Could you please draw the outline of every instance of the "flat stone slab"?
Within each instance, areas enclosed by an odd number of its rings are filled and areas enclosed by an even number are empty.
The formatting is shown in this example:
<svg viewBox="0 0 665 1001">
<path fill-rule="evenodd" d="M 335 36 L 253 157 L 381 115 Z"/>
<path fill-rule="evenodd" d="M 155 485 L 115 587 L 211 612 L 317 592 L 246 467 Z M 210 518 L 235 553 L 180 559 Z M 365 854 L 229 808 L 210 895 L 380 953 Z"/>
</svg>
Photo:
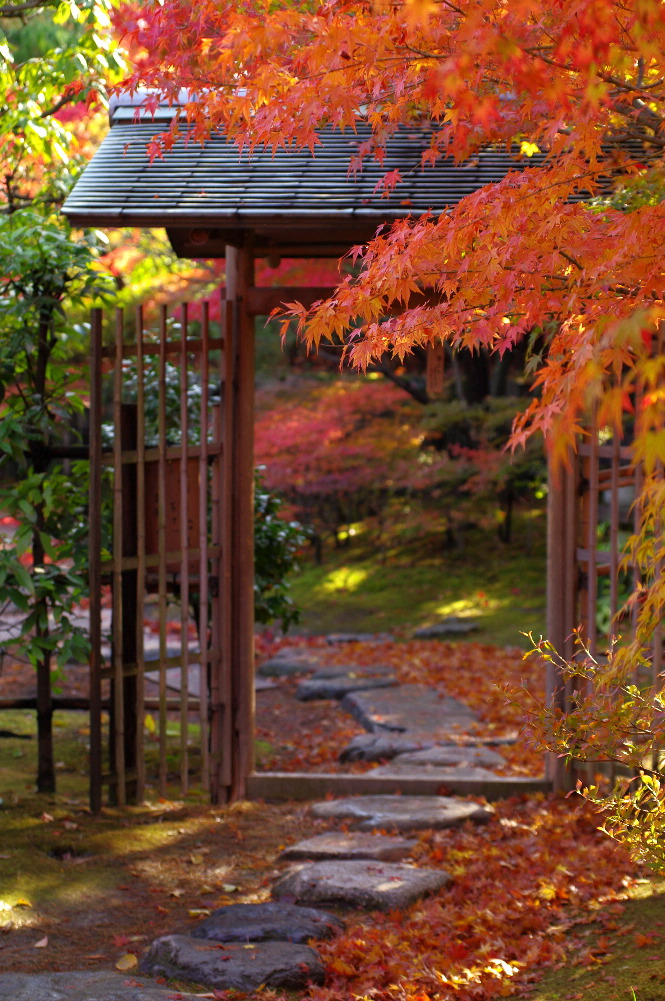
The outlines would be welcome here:
<svg viewBox="0 0 665 1001">
<path fill-rule="evenodd" d="M 349 693 L 380 688 L 393 687 L 398 683 L 395 676 L 366 673 L 362 676 L 355 673 L 341 674 L 330 677 L 319 677 L 315 676 L 300 683 L 296 692 L 296 698 L 301 701 L 309 701 L 321 699 L 342 699 Z"/>
<path fill-rule="evenodd" d="M 298 990 L 310 983 L 322 984 L 324 979 L 324 968 L 316 952 L 305 945 L 281 941 L 270 941 L 248 944 L 215 943 L 182 935 L 168 935 L 155 940 L 141 963 L 141 970 L 156 976 L 193 981 L 204 986 L 223 990 L 254 991 L 260 986 Z"/>
<path fill-rule="evenodd" d="M 383 910 L 407 907 L 425 895 L 440 890 L 450 881 L 450 876 L 444 871 L 421 869 L 406 865 L 357 860 L 359 861 L 315 862 L 294 866 L 273 885 L 273 895 L 291 897 L 304 903 L 324 903 Z"/>
<path fill-rule="evenodd" d="M 133 972 L 122 974 L 112 971 L 74 971 L 40 974 L 12 973 L 0 974 L 0 1001 L 168 1001 L 174 997 L 173 987 L 155 984 Z M 199 995 L 179 991 L 177 996 L 184 1001 L 194 1001 Z"/>
<path fill-rule="evenodd" d="M 488 768 L 505 766 L 505 759 L 497 752 L 482 746 L 436 745 L 428 748 L 399 754 L 394 757 L 394 765 L 416 765 L 442 767 L 459 766 Z"/>
<path fill-rule="evenodd" d="M 313 804 L 309 809 L 315 817 L 327 819 L 349 819 L 356 822 L 361 831 L 380 828 L 404 831 L 427 829 L 441 829 L 459 825 L 468 820 L 476 822 L 487 822 L 492 815 L 491 811 L 474 803 L 451 797 L 431 796 L 416 796 L 368 795 Z"/>
<path fill-rule="evenodd" d="M 426 749 L 433 746 L 433 739 L 424 742 L 411 736 L 399 732 L 378 731 L 374 733 L 363 733 L 352 738 L 347 747 L 342 750 L 339 756 L 340 762 L 357 761 L 377 761 L 388 760 L 406 752 L 413 752 Z"/>
<path fill-rule="evenodd" d="M 257 674 L 263 677 L 287 677 L 316 670 L 319 665 L 318 659 L 310 654 L 297 648 L 284 648 L 273 657 L 266 661 L 257 668 Z"/>
<path fill-rule="evenodd" d="M 282 851 L 279 858 L 288 861 L 321 861 L 371 859 L 386 861 L 399 861 L 409 854 L 418 842 L 414 840 L 390 836 L 344 832 L 329 832 L 299 842 Z"/>
<path fill-rule="evenodd" d="M 391 642 L 394 638 L 390 633 L 381 633 L 377 634 L 367 633 L 339 632 L 326 635 L 326 641 L 331 645 L 358 642 Z"/>
<path fill-rule="evenodd" d="M 333 915 L 320 910 L 281 903 L 267 902 L 258 904 L 233 904 L 215 910 L 190 932 L 191 936 L 221 942 L 241 942 L 282 941 L 305 943 L 311 939 L 322 939 L 331 937 L 343 928 L 343 923 Z"/>
<path fill-rule="evenodd" d="M 462 618 L 451 616 L 443 619 L 436 623 L 420 628 L 413 633 L 415 639 L 435 639 L 453 635 L 462 635 L 467 634 L 480 628 L 475 620 L 467 618 Z"/>
<path fill-rule="evenodd" d="M 361 692 L 346 695 L 341 706 L 370 732 L 383 731 L 415 732 L 419 734 L 430 734 L 433 741 L 438 736 L 443 739 L 448 733 L 467 730 L 478 718 L 464 703 L 449 696 L 442 696 L 426 685 L 410 684 L 367 693 Z"/>
<path fill-rule="evenodd" d="M 408 779 L 414 779 L 426 777 L 433 780 L 440 780 L 443 785 L 448 780 L 492 781 L 498 779 L 496 773 L 482 767 L 459 765 L 454 765 L 449 767 L 418 764 L 401 763 L 397 758 L 392 762 L 369 770 L 365 775 L 377 777 L 390 777 Z"/>
</svg>

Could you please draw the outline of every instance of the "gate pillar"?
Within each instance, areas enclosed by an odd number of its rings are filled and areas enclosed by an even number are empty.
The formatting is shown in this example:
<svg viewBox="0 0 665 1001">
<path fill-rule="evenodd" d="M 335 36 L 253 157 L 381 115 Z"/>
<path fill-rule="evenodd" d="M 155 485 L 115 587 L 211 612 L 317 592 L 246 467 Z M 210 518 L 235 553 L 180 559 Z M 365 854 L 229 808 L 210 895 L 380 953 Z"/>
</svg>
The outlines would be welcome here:
<svg viewBox="0 0 665 1001">
<path fill-rule="evenodd" d="M 222 406 L 223 466 L 223 497 L 218 509 L 221 522 L 217 529 L 221 545 L 221 621 L 213 623 L 213 647 L 217 641 L 222 651 L 219 676 L 211 678 L 211 798 L 213 803 L 245 797 L 247 778 L 254 768 L 254 504 L 254 321 L 249 312 L 248 291 L 253 285 L 254 258 L 251 247 L 226 246 L 226 298 L 224 308 L 224 365 Z"/>
</svg>

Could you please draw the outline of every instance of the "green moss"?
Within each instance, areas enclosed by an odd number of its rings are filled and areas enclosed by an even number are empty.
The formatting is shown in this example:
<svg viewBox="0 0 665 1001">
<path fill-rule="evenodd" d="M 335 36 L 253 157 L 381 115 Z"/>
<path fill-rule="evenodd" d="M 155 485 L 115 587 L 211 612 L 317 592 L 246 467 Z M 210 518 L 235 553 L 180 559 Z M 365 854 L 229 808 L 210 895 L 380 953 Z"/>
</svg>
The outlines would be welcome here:
<svg viewBox="0 0 665 1001">
<path fill-rule="evenodd" d="M 447 547 L 435 524 L 417 538 L 412 538 L 407 517 L 401 530 L 398 526 L 384 546 L 377 542 L 376 536 L 359 526 L 340 549 L 327 548 L 322 565 L 308 559 L 292 584 L 293 599 L 303 612 L 299 631 L 317 633 L 341 631 L 409 631 L 451 615 L 474 618 L 479 628 L 470 637 L 489 644 L 529 646 L 520 632 L 544 633 L 545 623 L 545 517 L 542 511 L 521 513 L 516 520 L 514 543 L 501 543 L 492 528 L 468 528 L 459 541 L 462 548 Z"/>
</svg>

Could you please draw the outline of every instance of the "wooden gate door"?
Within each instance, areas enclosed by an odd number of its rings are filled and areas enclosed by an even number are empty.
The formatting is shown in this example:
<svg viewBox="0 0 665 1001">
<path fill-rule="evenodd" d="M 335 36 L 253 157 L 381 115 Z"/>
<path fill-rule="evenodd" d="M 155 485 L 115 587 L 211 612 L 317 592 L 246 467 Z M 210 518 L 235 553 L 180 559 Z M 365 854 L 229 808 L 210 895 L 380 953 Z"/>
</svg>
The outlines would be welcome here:
<svg viewBox="0 0 665 1001">
<path fill-rule="evenodd" d="M 208 791 L 214 803 L 243 795 L 244 780 L 251 769 L 253 668 L 246 644 L 238 641 L 238 632 L 249 613 L 237 606 L 251 598 L 253 566 L 247 567 L 247 543 L 239 554 L 238 521 L 247 522 L 247 497 L 239 496 L 239 483 L 254 463 L 236 430 L 240 406 L 238 371 L 250 346 L 243 343 L 234 302 L 222 300 L 221 324 L 211 325 L 208 304 L 199 307 L 195 321 L 186 304 L 171 312 L 161 306 L 157 322 L 147 325 L 140 307 L 129 324 L 123 310 L 117 310 L 104 332 L 104 313 L 96 308 L 92 315 L 90 557 L 91 674 L 90 695 L 91 768 L 90 795 L 92 810 L 100 810 L 106 785 L 109 800 L 118 805 L 141 801 L 150 790 L 159 795 L 187 794 L 193 782 Z"/>
</svg>

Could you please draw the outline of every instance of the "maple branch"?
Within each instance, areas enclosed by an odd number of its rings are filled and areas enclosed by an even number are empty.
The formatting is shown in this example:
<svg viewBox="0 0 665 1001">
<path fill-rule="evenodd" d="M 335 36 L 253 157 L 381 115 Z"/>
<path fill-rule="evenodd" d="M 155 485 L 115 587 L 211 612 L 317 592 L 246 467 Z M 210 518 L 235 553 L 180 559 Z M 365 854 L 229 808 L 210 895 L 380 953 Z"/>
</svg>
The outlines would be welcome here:
<svg viewBox="0 0 665 1001">
<path fill-rule="evenodd" d="M 41 119 L 52 116 L 72 101 L 80 98 L 80 92 L 76 93 L 71 92 L 66 94 L 53 105 L 49 108 L 41 112 Z"/>
<path fill-rule="evenodd" d="M 573 257 L 566 252 L 557 247 L 557 249 L 559 254 L 570 263 L 577 267 L 580 271 L 584 271 L 584 267 Z"/>
</svg>

